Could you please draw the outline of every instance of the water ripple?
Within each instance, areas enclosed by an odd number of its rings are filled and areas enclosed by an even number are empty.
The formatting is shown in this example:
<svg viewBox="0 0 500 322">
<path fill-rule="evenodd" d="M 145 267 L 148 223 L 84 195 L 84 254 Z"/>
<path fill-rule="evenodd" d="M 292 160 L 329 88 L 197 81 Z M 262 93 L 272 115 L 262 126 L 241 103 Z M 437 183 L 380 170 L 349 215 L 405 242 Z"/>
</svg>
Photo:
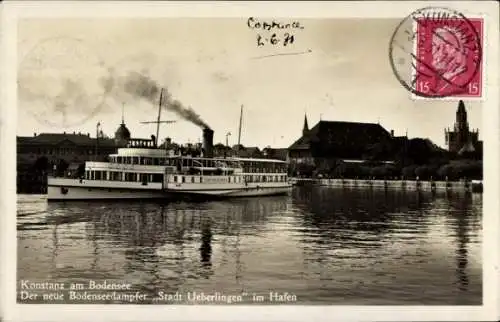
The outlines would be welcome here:
<svg viewBox="0 0 500 322">
<path fill-rule="evenodd" d="M 261 293 L 271 290 L 294 293 L 302 304 L 429 305 L 478 304 L 482 303 L 481 242 L 482 199 L 480 195 L 458 194 L 441 194 L 391 191 L 347 190 L 323 187 L 301 187 L 288 196 L 191 203 L 184 201 L 162 204 L 143 202 L 47 203 L 44 196 L 18 196 L 18 273 L 20 279 L 42 280 L 51 279 L 67 282 L 83 281 L 91 279 L 125 280 L 132 283 L 136 290 L 152 294 L 161 290 L 168 292 L 183 291 L 238 293 L 242 291 Z"/>
</svg>

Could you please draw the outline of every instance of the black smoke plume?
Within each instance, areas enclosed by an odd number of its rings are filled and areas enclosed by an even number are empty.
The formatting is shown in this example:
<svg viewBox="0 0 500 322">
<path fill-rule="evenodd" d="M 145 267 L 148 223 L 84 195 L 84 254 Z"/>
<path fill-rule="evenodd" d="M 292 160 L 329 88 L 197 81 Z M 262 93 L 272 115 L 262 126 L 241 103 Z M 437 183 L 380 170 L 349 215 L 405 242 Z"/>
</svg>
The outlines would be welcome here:
<svg viewBox="0 0 500 322">
<path fill-rule="evenodd" d="M 113 91 L 122 91 L 137 98 L 143 99 L 155 105 L 159 104 L 160 92 L 163 87 L 162 107 L 175 113 L 182 118 L 202 128 L 210 128 L 207 123 L 203 121 L 199 114 L 196 113 L 192 108 L 185 106 L 178 100 L 174 100 L 167 88 L 161 86 L 154 80 L 148 76 L 131 70 L 126 76 L 115 78 L 110 72 L 110 76 L 105 78 L 101 82 L 106 92 Z"/>
</svg>

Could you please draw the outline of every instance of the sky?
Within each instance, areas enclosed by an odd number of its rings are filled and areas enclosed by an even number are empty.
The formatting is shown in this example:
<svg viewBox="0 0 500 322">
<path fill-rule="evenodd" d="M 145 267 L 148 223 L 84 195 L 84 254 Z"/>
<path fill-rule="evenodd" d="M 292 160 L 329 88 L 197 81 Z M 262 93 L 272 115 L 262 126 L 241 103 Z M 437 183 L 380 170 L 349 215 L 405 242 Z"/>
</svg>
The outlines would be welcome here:
<svg viewBox="0 0 500 322">
<path fill-rule="evenodd" d="M 201 126 L 206 125 L 214 130 L 214 141 L 225 143 L 227 132 L 229 145 L 237 144 L 240 107 L 244 105 L 241 144 L 249 146 L 285 148 L 301 136 L 305 114 L 311 128 L 320 120 L 378 123 L 399 135 L 428 138 L 440 146 L 445 146 L 444 128 L 453 127 L 457 101 L 413 100 L 410 93 L 399 83 L 391 68 L 388 54 L 390 38 L 400 19 L 276 19 L 283 22 L 298 21 L 303 29 L 275 30 L 280 43 L 273 45 L 266 41 L 273 32 L 248 27 L 247 18 L 102 18 L 89 19 L 35 18 L 18 20 L 18 135 L 30 136 L 36 133 L 80 132 L 95 135 L 98 121 L 104 134 L 113 136 L 121 121 L 123 110 L 124 120 L 134 138 L 148 138 L 156 132 L 156 125 L 139 123 L 158 119 L 159 88 L 164 88 L 166 93 L 161 118 L 176 123 L 160 125 L 160 140 L 169 137 L 178 143 L 199 142 L 202 136 Z M 481 102 L 466 102 L 470 127 L 479 129 L 481 138 Z M 293 43 L 282 46 L 285 32 L 294 36 Z M 262 36 L 263 46 L 258 45 L 257 36 Z M 186 116 L 198 119 L 195 123 L 186 120 Z M 259 21 L 269 21 L 273 19 L 254 18 Z"/>
</svg>

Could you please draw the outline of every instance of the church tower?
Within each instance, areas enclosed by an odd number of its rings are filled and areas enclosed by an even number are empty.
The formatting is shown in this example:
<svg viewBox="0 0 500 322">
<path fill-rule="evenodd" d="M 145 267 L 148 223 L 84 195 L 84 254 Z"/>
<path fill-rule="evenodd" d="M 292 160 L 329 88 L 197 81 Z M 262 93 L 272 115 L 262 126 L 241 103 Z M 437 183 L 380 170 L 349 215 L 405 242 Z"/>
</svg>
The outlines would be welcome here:
<svg viewBox="0 0 500 322">
<path fill-rule="evenodd" d="M 467 113 L 464 102 L 460 99 L 456 113 L 456 118 L 453 131 L 451 131 L 448 129 L 445 131 L 446 143 L 450 152 L 460 152 L 463 148 L 467 146 L 469 150 L 477 144 L 478 140 L 478 131 L 470 131 L 468 122 L 467 117 Z"/>
<path fill-rule="evenodd" d="M 305 136 L 309 133 L 308 121 L 307 120 L 307 115 L 305 115 L 304 119 L 304 123 L 303 128 L 302 135 Z"/>
<path fill-rule="evenodd" d="M 455 131 L 466 134 L 468 134 L 469 130 L 469 127 L 467 118 L 467 114 L 464 103 L 462 100 L 460 100 L 458 106 L 456 114 Z"/>
</svg>

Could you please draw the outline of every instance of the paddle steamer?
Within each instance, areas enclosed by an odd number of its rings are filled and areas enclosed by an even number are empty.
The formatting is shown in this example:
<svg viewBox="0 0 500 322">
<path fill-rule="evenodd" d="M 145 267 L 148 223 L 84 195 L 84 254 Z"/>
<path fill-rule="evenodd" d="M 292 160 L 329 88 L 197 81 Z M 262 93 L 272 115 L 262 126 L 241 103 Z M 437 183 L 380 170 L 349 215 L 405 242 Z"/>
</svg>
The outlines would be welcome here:
<svg viewBox="0 0 500 322">
<path fill-rule="evenodd" d="M 157 140 L 159 128 L 157 126 L 157 136 L 150 139 L 129 139 L 126 147 L 118 148 L 116 154 L 110 154 L 107 162 L 86 161 L 84 176 L 70 178 L 66 177 L 48 177 L 48 201 L 106 199 L 167 199 L 182 195 L 232 197 L 277 195 L 287 193 L 292 186 L 288 179 L 286 161 L 269 159 L 244 158 L 235 156 L 225 157 L 213 157 L 213 130 L 207 128 L 203 129 L 203 144 L 199 156 L 185 155 L 167 147 L 159 147 Z M 157 124 L 162 123 L 159 111 Z"/>
</svg>

